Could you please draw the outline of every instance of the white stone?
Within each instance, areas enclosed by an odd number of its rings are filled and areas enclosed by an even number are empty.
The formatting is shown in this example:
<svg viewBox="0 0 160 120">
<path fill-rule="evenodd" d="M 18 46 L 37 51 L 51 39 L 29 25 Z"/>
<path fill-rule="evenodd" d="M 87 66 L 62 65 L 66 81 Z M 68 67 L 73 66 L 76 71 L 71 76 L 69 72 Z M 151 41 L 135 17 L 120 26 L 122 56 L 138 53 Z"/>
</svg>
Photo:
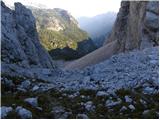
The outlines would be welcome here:
<svg viewBox="0 0 160 120">
<path fill-rule="evenodd" d="M 89 101 L 84 104 L 86 110 L 89 111 L 93 111 L 95 108 L 95 106 L 94 106 L 92 101 Z"/>
<path fill-rule="evenodd" d="M 23 119 L 31 119 L 32 117 L 32 113 L 28 110 L 24 108 L 23 108 L 20 106 L 19 105 L 16 109 L 17 114 Z"/>
<path fill-rule="evenodd" d="M 127 106 L 129 107 L 129 110 L 130 108 L 133 112 L 135 109 L 136 108 L 132 105 Z"/>
<path fill-rule="evenodd" d="M 122 112 L 128 109 L 126 108 L 128 107 L 122 106 L 122 109 L 121 107 L 120 112 Z"/>
<path fill-rule="evenodd" d="M 18 91 L 26 93 L 24 92 L 27 92 L 27 90 L 18 86 L 17 89 Z"/>
<path fill-rule="evenodd" d="M 25 89 L 29 89 L 29 88 L 31 84 L 32 83 L 28 80 L 26 80 L 21 83 L 21 87 Z"/>
<path fill-rule="evenodd" d="M 76 118 L 79 119 L 89 119 L 89 117 L 85 114 L 78 114 Z"/>
<path fill-rule="evenodd" d="M 145 101 L 142 99 L 140 99 L 141 104 L 146 105 L 147 104 L 146 101 Z"/>
<path fill-rule="evenodd" d="M 0 113 L 1 111 L 0 116 L 1 114 L 0 118 L 4 118 L 3 119 L 6 117 L 7 117 L 8 113 L 9 113 L 14 109 L 11 107 L 2 106 L 1 108 L 0 106 Z"/>
<path fill-rule="evenodd" d="M 35 91 L 39 89 L 39 86 L 35 85 L 32 89 L 32 91 Z"/>
<path fill-rule="evenodd" d="M 143 89 L 143 93 L 146 94 L 153 94 L 155 90 L 155 89 L 150 87 L 146 87 Z"/>
<path fill-rule="evenodd" d="M 103 91 L 98 91 L 96 95 L 97 96 L 107 96 L 108 95 L 107 92 Z"/>
<path fill-rule="evenodd" d="M 105 106 L 110 108 L 111 107 L 121 104 L 121 103 L 122 102 L 120 98 L 118 101 L 113 101 L 109 99 L 109 100 L 106 101 Z"/>
<path fill-rule="evenodd" d="M 81 95 L 81 98 L 84 99 L 86 97 L 83 95 Z"/>
<path fill-rule="evenodd" d="M 150 62 L 151 64 L 156 65 L 158 61 L 156 60 L 151 60 Z"/>
<path fill-rule="evenodd" d="M 151 111 L 149 110 L 144 110 L 142 114 L 142 115 L 146 115 Z"/>
<path fill-rule="evenodd" d="M 63 117 L 66 117 L 67 118 L 69 114 L 66 113 L 64 108 L 61 106 L 56 106 L 54 107 L 53 107 L 51 112 L 54 116 L 55 119 L 60 119 L 61 118 L 66 119 Z"/>
<path fill-rule="evenodd" d="M 37 98 L 26 98 L 24 101 L 28 103 L 34 107 L 38 107 L 38 102 Z"/>
<path fill-rule="evenodd" d="M 125 96 L 125 102 L 130 103 L 133 101 L 129 96 Z"/>
</svg>

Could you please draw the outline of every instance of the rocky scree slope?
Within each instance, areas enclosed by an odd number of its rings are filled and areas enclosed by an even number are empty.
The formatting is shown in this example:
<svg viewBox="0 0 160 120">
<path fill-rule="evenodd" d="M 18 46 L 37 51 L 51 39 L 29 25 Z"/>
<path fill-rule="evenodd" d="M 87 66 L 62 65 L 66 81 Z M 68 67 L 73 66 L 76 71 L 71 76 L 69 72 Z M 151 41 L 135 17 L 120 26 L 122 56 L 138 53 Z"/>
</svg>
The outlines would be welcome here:
<svg viewBox="0 0 160 120">
<path fill-rule="evenodd" d="M 121 3 L 121 7 L 119 11 L 113 28 L 111 34 L 108 39 L 105 40 L 104 46 L 81 58 L 71 63 L 66 66 L 66 69 L 71 69 L 78 68 L 80 69 L 93 64 L 103 61 L 107 59 L 113 55 L 122 52 L 127 52 L 136 49 L 142 49 L 150 47 L 157 46 L 158 45 L 159 37 L 159 2 L 157 1 L 122 1 Z M 104 51 L 106 51 L 105 55 Z"/>
<path fill-rule="evenodd" d="M 136 51 L 125 54 L 123 53 L 116 55 L 105 61 L 96 65 L 80 70 L 72 70 L 74 71 L 63 70 L 56 68 L 53 62 L 40 44 L 37 35 L 34 18 L 30 11 L 23 6 L 22 4 L 18 3 L 15 4 L 15 12 L 6 7 L 4 3 L 1 1 L 2 15 L 2 56 L 3 56 L 1 65 L 2 69 L 1 73 L 2 95 L 1 117 L 4 118 L 115 118 L 116 115 L 119 118 L 158 118 L 158 77 L 158 70 L 159 66 L 158 61 L 158 47 L 149 48 L 142 51 Z M 37 61 L 33 62 L 32 59 Z"/>
<path fill-rule="evenodd" d="M 19 71 L 23 71 L 23 68 L 17 68 L 18 71 L 12 71 L 14 67 L 9 71 L 8 76 L 3 76 L 2 79 L 2 111 L 10 110 L 1 115 L 7 115 L 3 118 L 22 118 L 21 114 L 16 110 L 22 105 L 21 112 L 23 109 L 31 111 L 29 112 L 25 112 L 26 116 L 31 116 L 28 118 L 158 118 L 158 104 L 159 78 L 158 67 L 159 69 L 158 60 L 158 47 L 146 49 L 142 51 L 135 51 L 127 54 L 123 54 L 116 55 L 107 60 L 106 61 L 91 67 L 88 67 L 82 71 L 77 70 L 71 71 L 62 71 L 57 74 L 52 71 L 45 72 L 41 72 L 41 76 L 38 78 L 31 78 L 31 75 L 24 77 L 19 77 L 9 76 L 15 74 L 15 73 L 19 75 L 26 74 L 26 72 L 21 74 L 17 72 Z M 42 114 L 38 114 L 41 110 Z M 30 68 L 28 71 L 32 71 Z M 108 113 L 106 116 L 106 112 Z"/>
</svg>

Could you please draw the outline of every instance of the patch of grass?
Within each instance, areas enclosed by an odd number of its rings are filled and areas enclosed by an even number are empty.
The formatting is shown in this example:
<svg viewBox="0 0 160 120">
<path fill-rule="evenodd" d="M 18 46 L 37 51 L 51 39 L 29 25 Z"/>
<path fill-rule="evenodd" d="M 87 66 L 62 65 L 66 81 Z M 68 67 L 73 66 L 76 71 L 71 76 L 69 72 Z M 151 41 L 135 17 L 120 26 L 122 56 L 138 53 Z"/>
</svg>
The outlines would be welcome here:
<svg viewBox="0 0 160 120">
<path fill-rule="evenodd" d="M 34 93 L 30 92 L 24 93 L 7 93 L 2 96 L 2 106 L 11 106 L 14 108 L 13 104 L 17 104 L 14 106 L 22 106 L 27 109 L 31 111 L 33 114 L 33 118 L 54 118 L 53 114 L 51 112 L 53 107 L 56 106 L 61 106 L 65 108 L 66 112 L 72 112 L 72 115 L 69 116 L 70 119 L 75 118 L 76 118 L 77 114 L 83 113 L 88 115 L 88 117 L 93 119 L 98 118 L 108 119 L 106 118 L 114 119 L 118 119 L 124 118 L 122 119 L 133 118 L 158 118 L 157 113 L 155 113 L 159 111 L 159 96 L 158 94 L 150 95 L 146 95 L 141 92 L 127 90 L 121 89 L 116 92 L 117 96 L 118 97 L 110 96 L 102 96 L 100 97 L 96 96 L 97 91 L 89 90 L 85 90 L 83 89 L 79 91 L 80 94 L 72 98 L 68 95 L 72 95 L 76 92 L 72 91 L 66 91 L 60 92 L 56 90 L 51 90 L 46 92 L 40 93 Z M 39 107 L 40 107 L 44 110 L 41 111 L 24 102 L 24 99 L 30 97 L 38 97 L 38 101 Z M 117 101 L 119 97 L 122 101 L 120 104 L 115 106 L 111 108 L 107 108 L 104 103 L 111 97 L 113 101 Z M 81 105 L 81 103 L 85 103 L 89 101 L 92 101 L 94 106 L 95 106 L 95 110 L 93 111 L 87 111 L 84 106 L 85 105 Z M 130 103 L 126 103 L 124 98 L 126 94 L 127 95 L 131 97 L 134 102 Z M 13 112 L 9 114 L 8 118 L 18 118 L 15 112 Z M 136 109 L 132 111 L 128 108 L 129 104 L 130 104 L 134 105 Z M 144 110 L 152 110 L 145 116 L 142 115 L 142 114 Z M 147 102 L 146 108 L 140 101 L 141 98 Z M 126 105 L 127 109 L 126 111 L 120 112 L 121 107 Z M 85 97 L 83 98 L 80 96 L 84 95 Z M 90 98 L 85 98 L 88 96 Z"/>
</svg>

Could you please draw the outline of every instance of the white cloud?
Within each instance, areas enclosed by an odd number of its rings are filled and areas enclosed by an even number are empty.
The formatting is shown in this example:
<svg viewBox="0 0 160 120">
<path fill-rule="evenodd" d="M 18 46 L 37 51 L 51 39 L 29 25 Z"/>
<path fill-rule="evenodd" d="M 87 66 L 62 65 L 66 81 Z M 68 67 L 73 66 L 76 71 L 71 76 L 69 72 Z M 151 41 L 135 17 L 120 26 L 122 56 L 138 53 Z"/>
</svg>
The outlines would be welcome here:
<svg viewBox="0 0 160 120">
<path fill-rule="evenodd" d="M 105 13 L 109 11 L 111 11 L 118 12 L 118 11 L 120 7 L 120 1 L 122 0 L 3 0 L 4 2 L 8 4 L 13 5 L 14 2 L 21 2 L 21 3 L 26 5 L 35 4 L 42 4 L 48 7 L 49 8 L 60 8 L 68 10 L 72 15 L 76 17 L 85 16 L 94 16 L 98 14 Z"/>
</svg>

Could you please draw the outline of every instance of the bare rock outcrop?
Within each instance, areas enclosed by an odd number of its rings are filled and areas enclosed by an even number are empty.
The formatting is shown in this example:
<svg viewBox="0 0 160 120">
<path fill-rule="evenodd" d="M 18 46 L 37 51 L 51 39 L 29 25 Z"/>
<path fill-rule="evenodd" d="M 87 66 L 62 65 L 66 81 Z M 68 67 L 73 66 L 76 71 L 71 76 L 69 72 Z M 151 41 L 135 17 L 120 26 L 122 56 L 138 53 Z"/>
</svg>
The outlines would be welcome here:
<svg viewBox="0 0 160 120">
<path fill-rule="evenodd" d="M 2 1 L 1 4 L 1 9 L 2 13 L 1 18 L 1 29 L 2 35 L 1 33 L 2 47 L 2 65 L 3 63 L 10 64 L 15 64 L 22 67 L 27 68 L 37 67 L 40 68 L 54 68 L 55 66 L 50 56 L 49 55 L 40 44 L 38 35 L 36 29 L 35 19 L 32 14 L 31 11 L 24 6 L 20 3 L 15 3 L 15 10 L 12 10 L 5 6 L 5 5 Z"/>
<path fill-rule="evenodd" d="M 122 1 L 120 10 L 117 16 L 117 18 L 111 34 L 109 38 L 105 41 L 104 45 L 116 40 L 118 41 L 118 46 L 120 46 L 119 52 L 120 51 L 124 52 L 125 51 L 129 51 L 135 49 L 142 49 L 158 45 L 159 37 L 158 39 L 159 29 L 159 5 L 158 1 L 151 1 L 147 2 L 141 1 Z"/>
</svg>

